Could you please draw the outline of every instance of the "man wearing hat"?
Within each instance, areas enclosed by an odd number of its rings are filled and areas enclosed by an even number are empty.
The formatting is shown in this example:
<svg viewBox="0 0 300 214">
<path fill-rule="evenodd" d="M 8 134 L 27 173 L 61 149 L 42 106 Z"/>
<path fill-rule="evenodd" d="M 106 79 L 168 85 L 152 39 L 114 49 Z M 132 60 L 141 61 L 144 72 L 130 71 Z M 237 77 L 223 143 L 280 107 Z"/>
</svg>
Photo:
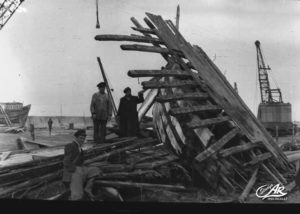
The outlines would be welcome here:
<svg viewBox="0 0 300 214">
<path fill-rule="evenodd" d="M 84 192 L 91 198 L 93 198 L 92 189 L 95 177 L 99 175 L 100 171 L 97 167 L 90 167 L 84 166 L 84 159 L 82 147 L 86 137 L 86 131 L 82 129 L 79 130 L 74 133 L 75 138 L 72 143 L 66 145 L 64 149 L 64 158 L 63 163 L 64 167 L 63 176 L 63 181 L 65 185 L 70 186 L 71 196 L 71 200 L 79 200 L 83 198 Z"/>
<path fill-rule="evenodd" d="M 108 120 L 111 118 L 112 114 L 112 107 L 111 102 L 108 96 L 105 92 L 106 83 L 102 82 L 97 85 L 99 91 L 93 94 L 91 103 L 90 107 L 90 111 L 91 111 L 94 128 L 94 143 L 105 143 L 106 129 L 106 125 Z"/>
<path fill-rule="evenodd" d="M 125 96 L 120 99 L 120 102 L 117 115 L 119 120 L 120 130 L 120 134 L 122 137 L 129 136 L 137 136 L 139 133 L 139 124 L 138 119 L 137 104 L 143 102 L 144 100 L 143 93 L 141 92 L 138 93 L 138 96 L 132 96 L 131 93 L 131 89 L 127 86 L 124 90 Z"/>
</svg>

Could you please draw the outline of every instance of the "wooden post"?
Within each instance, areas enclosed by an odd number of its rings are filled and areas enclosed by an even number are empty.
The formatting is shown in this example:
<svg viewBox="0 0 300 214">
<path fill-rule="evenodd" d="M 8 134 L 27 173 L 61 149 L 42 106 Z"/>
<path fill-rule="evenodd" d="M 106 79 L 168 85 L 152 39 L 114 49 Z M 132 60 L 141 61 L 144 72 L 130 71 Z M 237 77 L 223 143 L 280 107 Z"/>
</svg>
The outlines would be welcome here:
<svg viewBox="0 0 300 214">
<path fill-rule="evenodd" d="M 246 187 L 238 199 L 240 202 L 244 202 L 247 197 L 249 194 L 252 188 L 256 181 L 257 177 L 257 175 L 259 167 L 257 167 L 251 177 Z"/>
</svg>

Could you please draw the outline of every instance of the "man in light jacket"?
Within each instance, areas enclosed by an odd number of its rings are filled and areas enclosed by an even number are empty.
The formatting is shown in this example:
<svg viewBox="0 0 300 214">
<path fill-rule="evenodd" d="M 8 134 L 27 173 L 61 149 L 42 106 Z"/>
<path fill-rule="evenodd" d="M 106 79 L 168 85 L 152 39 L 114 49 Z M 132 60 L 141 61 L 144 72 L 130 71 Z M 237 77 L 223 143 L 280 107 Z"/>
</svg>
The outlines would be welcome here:
<svg viewBox="0 0 300 214">
<path fill-rule="evenodd" d="M 111 102 L 108 96 L 105 92 L 106 83 L 102 82 L 97 85 L 99 91 L 93 94 L 91 103 L 90 107 L 90 111 L 91 111 L 94 128 L 94 143 L 98 144 L 105 143 L 106 129 L 107 121 L 111 119 L 112 113 L 112 107 Z"/>
</svg>

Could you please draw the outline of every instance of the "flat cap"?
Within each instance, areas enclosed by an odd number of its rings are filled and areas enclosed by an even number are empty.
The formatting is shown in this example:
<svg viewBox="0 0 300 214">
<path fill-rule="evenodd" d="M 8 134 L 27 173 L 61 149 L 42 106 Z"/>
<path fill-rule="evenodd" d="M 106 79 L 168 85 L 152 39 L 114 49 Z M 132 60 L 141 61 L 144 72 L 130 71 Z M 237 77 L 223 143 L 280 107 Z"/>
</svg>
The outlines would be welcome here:
<svg viewBox="0 0 300 214">
<path fill-rule="evenodd" d="M 80 129 L 76 131 L 74 135 L 76 137 L 83 136 L 87 136 L 86 133 L 87 132 L 83 129 Z"/>
<path fill-rule="evenodd" d="M 105 87 L 106 85 L 106 83 L 104 82 L 99 82 L 101 83 L 97 84 L 97 87 Z"/>
</svg>

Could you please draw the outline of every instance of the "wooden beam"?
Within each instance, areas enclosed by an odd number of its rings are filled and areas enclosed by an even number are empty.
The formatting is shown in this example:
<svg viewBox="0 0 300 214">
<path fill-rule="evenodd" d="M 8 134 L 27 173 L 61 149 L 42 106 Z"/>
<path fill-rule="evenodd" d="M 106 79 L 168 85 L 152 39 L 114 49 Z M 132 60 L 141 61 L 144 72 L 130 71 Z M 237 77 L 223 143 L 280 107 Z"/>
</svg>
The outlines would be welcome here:
<svg viewBox="0 0 300 214">
<path fill-rule="evenodd" d="M 128 71 L 128 76 L 133 77 L 165 77 L 169 76 L 186 77 L 190 77 L 192 76 L 188 73 L 183 71 L 177 70 L 170 70 L 165 69 L 161 70 L 132 70 Z"/>
<path fill-rule="evenodd" d="M 170 88 L 177 87 L 194 86 L 199 86 L 197 85 L 199 84 L 194 81 L 186 80 L 187 81 L 183 81 L 165 82 L 155 82 L 145 81 L 141 83 L 144 89 L 155 88 Z"/>
<path fill-rule="evenodd" d="M 248 162 L 243 164 L 244 167 L 246 167 L 250 165 L 254 165 L 264 161 L 272 157 L 273 157 L 271 153 L 270 152 L 266 152 L 268 153 L 265 153 L 258 155 L 254 157 L 253 158 L 252 160 Z"/>
<path fill-rule="evenodd" d="M 135 45 L 122 45 L 120 46 L 122 50 L 135 51 L 149 52 L 154 53 L 166 54 L 170 54 L 169 50 L 166 48 L 164 48 L 152 46 L 139 45 L 133 44 Z"/>
<path fill-rule="evenodd" d="M 247 144 L 235 146 L 230 148 L 219 151 L 219 155 L 223 157 L 225 157 L 238 153 L 247 151 L 256 147 L 262 146 L 262 144 L 260 143 L 247 143 Z"/>
<path fill-rule="evenodd" d="M 163 189 L 173 191 L 182 191 L 187 189 L 183 186 L 179 185 L 170 185 L 160 184 L 142 183 L 125 182 L 115 181 L 110 181 L 96 180 L 95 183 L 100 185 L 103 186 L 113 187 L 124 188 L 136 188 L 157 189 Z"/>
<path fill-rule="evenodd" d="M 259 171 L 259 165 L 254 171 L 249 181 L 241 195 L 240 195 L 238 199 L 240 202 L 244 202 L 249 194 L 257 179 L 258 169 Z"/>
<path fill-rule="evenodd" d="M 221 117 L 206 119 L 201 120 L 197 122 L 191 122 L 187 123 L 187 126 L 194 129 L 195 128 L 203 127 L 204 126 L 213 125 L 225 122 L 230 120 L 231 119 L 227 116 L 221 116 Z"/>
<path fill-rule="evenodd" d="M 145 28 L 131 27 L 133 30 L 143 33 L 148 34 L 152 34 L 156 35 L 154 31 L 151 29 Z"/>
<path fill-rule="evenodd" d="M 262 163 L 261 165 L 264 170 L 266 170 L 271 177 L 274 181 L 280 184 L 282 184 L 282 182 L 275 176 L 277 175 L 274 175 L 270 169 L 264 164 Z"/>
<path fill-rule="evenodd" d="M 199 112 L 214 111 L 218 111 L 223 110 L 219 107 L 214 105 L 202 105 L 200 106 L 183 107 L 178 108 L 174 108 L 170 110 L 170 114 L 173 115 L 177 115 L 191 113 Z"/>
<path fill-rule="evenodd" d="M 192 92 L 190 93 L 176 94 L 160 96 L 156 97 L 156 101 L 159 102 L 168 102 L 176 100 L 192 100 L 190 99 L 199 100 L 203 100 L 208 98 L 208 95 L 206 93 L 202 93 Z"/>
<path fill-rule="evenodd" d="M 201 162 L 205 160 L 210 157 L 217 152 L 227 143 L 237 135 L 240 131 L 240 129 L 238 128 L 234 128 L 226 134 L 220 139 L 204 151 L 197 155 L 195 158 L 196 161 Z"/>
<path fill-rule="evenodd" d="M 101 161 L 102 160 L 110 157 L 111 156 L 118 154 L 122 152 L 127 151 L 134 149 L 136 149 L 149 144 L 156 144 L 158 143 L 156 139 L 149 138 L 147 139 L 143 139 L 143 141 L 138 141 L 134 144 L 126 147 L 114 150 L 102 155 L 100 155 L 85 161 L 84 163 L 86 164 L 90 164 L 97 161 Z"/>
<path fill-rule="evenodd" d="M 132 36 L 124 35 L 117 35 L 108 34 L 104 35 L 99 35 L 95 36 L 95 40 L 100 41 L 128 41 L 135 42 L 152 43 L 163 44 L 163 42 L 156 38 L 140 36 L 136 35 Z"/>
<path fill-rule="evenodd" d="M 272 170 L 277 177 L 280 178 L 284 185 L 286 185 L 288 182 L 287 181 L 283 176 L 275 167 L 270 161 L 268 164 L 267 162 L 267 166 L 269 166 L 270 170 Z"/>
<path fill-rule="evenodd" d="M 133 17 L 131 17 L 131 20 L 136 27 L 139 28 L 143 28 L 143 26 Z M 161 54 L 163 58 L 167 61 L 169 60 L 169 58 L 168 54 L 163 54 L 163 53 Z M 152 37 L 151 35 L 147 33 L 143 33 L 145 37 L 149 37 L 152 38 Z M 160 47 L 161 46 L 156 43 L 154 41 L 152 44 L 156 47 Z"/>
<path fill-rule="evenodd" d="M 147 95 L 144 100 L 144 101 L 140 106 L 138 110 L 138 121 L 140 122 L 142 119 L 147 113 L 155 101 L 155 97 L 156 97 L 158 93 L 158 89 L 150 89 Z"/>
<path fill-rule="evenodd" d="M 145 24 L 146 23 L 150 29 L 156 29 L 156 28 L 150 20 L 146 17 L 144 19 Z"/>
</svg>

